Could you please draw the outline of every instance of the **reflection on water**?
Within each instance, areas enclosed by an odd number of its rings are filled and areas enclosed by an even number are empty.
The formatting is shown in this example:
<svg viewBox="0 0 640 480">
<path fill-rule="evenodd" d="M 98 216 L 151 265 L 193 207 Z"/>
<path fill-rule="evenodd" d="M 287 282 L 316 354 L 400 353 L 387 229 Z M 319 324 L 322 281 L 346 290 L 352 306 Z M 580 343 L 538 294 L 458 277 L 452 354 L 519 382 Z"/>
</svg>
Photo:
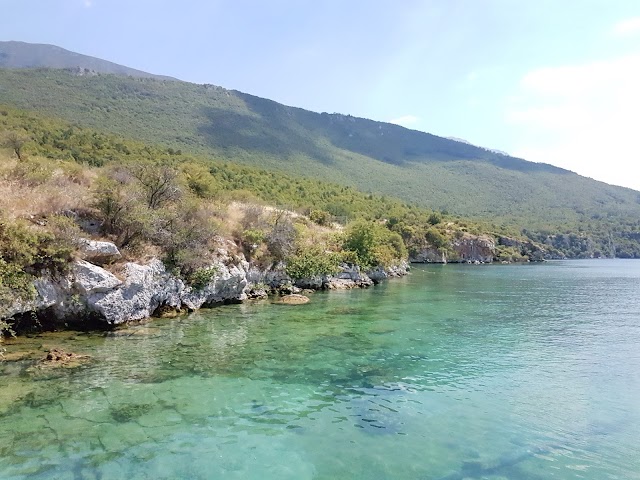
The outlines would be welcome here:
<svg viewBox="0 0 640 480">
<path fill-rule="evenodd" d="M 8 479 L 211 478 L 310 478 L 423 479 L 504 478 L 533 479 L 552 478 L 640 478 L 640 452 L 637 442 L 640 426 L 640 263 L 620 262 L 567 262 L 521 266 L 439 266 L 416 268 L 411 276 L 367 290 L 313 294 L 311 304 L 287 308 L 258 303 L 221 307 L 182 318 L 161 320 L 106 334 L 58 333 L 19 339 L 6 345 L 8 357 L 24 352 L 24 359 L 0 363 L 0 477 Z M 91 356 L 90 362 L 72 369 L 41 369 L 36 364 L 44 349 L 55 346 Z"/>
</svg>

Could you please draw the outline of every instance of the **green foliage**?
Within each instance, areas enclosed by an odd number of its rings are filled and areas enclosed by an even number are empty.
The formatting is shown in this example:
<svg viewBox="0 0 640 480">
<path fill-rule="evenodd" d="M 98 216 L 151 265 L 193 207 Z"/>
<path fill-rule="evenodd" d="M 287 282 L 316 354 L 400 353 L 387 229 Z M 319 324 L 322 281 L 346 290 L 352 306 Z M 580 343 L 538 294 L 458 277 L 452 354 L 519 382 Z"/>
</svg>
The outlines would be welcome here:
<svg viewBox="0 0 640 480">
<path fill-rule="evenodd" d="M 342 258 L 339 253 L 325 251 L 319 246 L 311 246 L 313 247 L 300 248 L 292 255 L 286 259 L 286 271 L 289 276 L 294 279 L 312 278 L 318 276 L 332 275 L 338 272 Z"/>
<path fill-rule="evenodd" d="M 7 148 L 11 150 L 16 156 L 19 160 L 23 160 L 23 150 L 26 143 L 30 140 L 27 135 L 18 131 L 13 130 L 0 133 L 0 147 Z"/>
<path fill-rule="evenodd" d="M 14 300 L 27 300 L 33 298 L 35 291 L 32 282 L 34 277 L 24 272 L 18 264 L 14 263 L 9 263 L 0 257 L 0 319 L 4 317 L 6 312 L 3 310 L 13 304 Z M 3 330 L 9 331 L 8 326 L 0 324 L 0 339 L 3 335 Z"/>
<path fill-rule="evenodd" d="M 514 262 L 525 261 L 527 258 L 516 248 L 512 246 L 496 245 L 496 251 L 495 258 L 497 261 L 510 262 Z"/>
<path fill-rule="evenodd" d="M 309 214 L 309 219 L 315 223 L 322 226 L 328 226 L 331 222 L 331 214 L 328 212 L 320 210 L 312 210 Z"/>
<path fill-rule="evenodd" d="M 157 232 L 153 237 L 154 243 L 162 248 L 165 253 L 164 261 L 170 268 L 177 269 L 186 279 L 200 269 L 208 267 L 210 263 L 209 246 L 209 239 L 215 235 L 217 227 L 207 210 L 203 208 L 196 202 L 186 202 L 175 209 L 165 211 L 159 223 Z"/>
<path fill-rule="evenodd" d="M 407 251 L 401 236 L 397 233 L 389 230 L 382 225 L 374 222 L 360 221 L 356 221 L 348 226 L 343 246 L 343 250 L 354 252 L 357 256 L 358 263 L 365 268 L 381 266 L 389 266 L 396 260 L 406 259 L 407 255 Z"/>
<path fill-rule="evenodd" d="M 213 176 L 210 172 L 208 167 L 202 163 L 187 162 L 180 165 L 180 169 L 184 177 L 186 183 L 191 192 L 200 198 L 209 199 L 214 197 L 218 192 L 220 187 Z"/>
<path fill-rule="evenodd" d="M 434 228 L 428 228 L 425 232 L 424 236 L 426 241 L 431 245 L 437 248 L 445 248 L 450 243 L 446 236 L 441 233 L 441 232 Z"/>
<path fill-rule="evenodd" d="M 0 258 L 5 262 L 9 269 L 4 271 L 11 272 L 15 267 L 29 274 L 39 274 L 45 272 L 56 274 L 65 273 L 72 258 L 73 247 L 50 233 L 28 228 L 23 224 L 0 221 Z"/>
<path fill-rule="evenodd" d="M 249 229 L 242 232 L 242 243 L 252 245 L 258 245 L 262 243 L 265 239 L 265 234 L 263 231 L 256 229 Z"/>
<path fill-rule="evenodd" d="M 440 213 L 434 212 L 428 216 L 427 221 L 429 224 L 434 225 L 440 224 L 442 220 L 442 216 Z"/>
<path fill-rule="evenodd" d="M 198 268 L 189 275 L 187 279 L 188 283 L 196 290 L 201 290 L 204 288 L 214 279 L 218 272 L 218 268 L 214 266 L 203 268 Z"/>
<path fill-rule="evenodd" d="M 153 82 L 99 77 L 90 88 L 98 88 L 100 92 L 94 105 L 112 97 L 110 88 L 124 88 L 125 94 L 98 116 L 84 117 L 75 105 L 62 102 L 52 112 L 63 116 L 61 110 L 67 109 L 73 121 L 146 139 L 156 145 L 146 145 L 124 138 L 5 107 L 0 118 L 0 130 L 26 132 L 31 139 L 23 148 L 30 158 L 43 157 L 60 161 L 56 166 L 70 172 L 77 183 L 88 181 L 78 168 L 73 174 L 70 161 L 88 165 L 109 165 L 124 171 L 129 164 L 160 162 L 178 171 L 175 181 L 183 195 L 194 195 L 204 199 L 217 195 L 224 198 L 275 205 L 302 212 L 325 211 L 342 223 L 355 219 L 388 220 L 389 227 L 401 235 L 408 247 L 414 250 L 424 245 L 426 226 L 430 224 L 449 240 L 456 233 L 461 219 L 447 214 L 444 210 L 475 217 L 473 221 L 465 220 L 466 231 L 527 238 L 557 248 L 569 256 L 611 256 L 640 257 L 640 240 L 634 236 L 640 229 L 640 201 L 637 192 L 606 185 L 568 173 L 541 168 L 529 171 L 503 167 L 489 161 L 460 160 L 407 162 L 401 168 L 332 146 L 298 125 L 306 134 L 290 137 L 274 136 L 270 144 L 257 143 L 251 151 L 246 150 L 248 139 L 233 130 L 223 137 L 197 122 L 183 99 L 173 105 L 181 115 L 142 121 L 152 104 L 137 103 L 156 94 L 171 104 L 174 94 L 190 96 L 197 102 L 227 102 L 226 106 L 245 116 L 247 104 L 222 89 L 209 89 L 191 85 L 162 86 Z M 153 215 L 142 209 L 124 208 L 126 222 L 120 226 L 117 242 L 135 245 L 136 239 L 149 234 L 143 231 L 153 227 Z M 144 196 L 144 187 L 130 172 L 118 180 L 126 187 L 119 200 L 126 206 L 128 198 L 139 204 Z M 19 173 L 27 186 L 48 181 L 51 171 L 31 168 Z M 332 180 L 337 179 L 366 190 L 404 196 L 404 201 L 385 196 L 363 193 L 349 186 L 317 181 L 304 175 Z M 323 119 L 354 126 L 354 132 L 367 133 L 360 119 L 326 115 Z M 61 72 L 50 72 L 63 84 L 75 81 L 82 97 L 86 79 L 71 79 Z M 23 80 L 46 83 L 50 80 L 14 74 Z M 583 239 L 567 243 L 558 236 L 572 234 Z M 141 110 L 125 108 L 121 102 L 134 102 Z M 7 101 L 19 94 L 8 88 Z M 307 147 L 308 142 L 323 146 L 320 150 Z M 191 128 L 203 130 L 194 137 L 190 136 Z M 205 141 L 208 134 L 215 135 L 216 142 Z M 429 210 L 405 202 L 431 206 Z M 183 154 L 188 151 L 206 155 L 196 156 Z M 221 148 L 217 140 L 230 145 Z M 0 71 L 1 82 L 7 73 Z"/>
<path fill-rule="evenodd" d="M 63 240 L 54 236 L 50 233 L 31 229 L 20 223 L 9 223 L 5 221 L 0 221 L 0 319 L 7 315 L 5 309 L 18 300 L 25 301 L 33 298 L 36 293 L 32 283 L 35 277 L 44 273 L 57 274 L 65 273 L 72 258 L 73 247 Z M 0 327 L 0 337 L 3 330 L 8 331 L 8 327 L 3 323 Z"/>
<path fill-rule="evenodd" d="M 140 202 L 139 192 L 126 173 L 118 170 L 113 170 L 98 178 L 94 186 L 94 200 L 93 205 L 102 215 L 104 233 L 115 236 L 115 242 L 122 248 L 134 246 L 144 239 L 150 236 L 153 229 L 153 214 L 145 204 Z"/>
</svg>

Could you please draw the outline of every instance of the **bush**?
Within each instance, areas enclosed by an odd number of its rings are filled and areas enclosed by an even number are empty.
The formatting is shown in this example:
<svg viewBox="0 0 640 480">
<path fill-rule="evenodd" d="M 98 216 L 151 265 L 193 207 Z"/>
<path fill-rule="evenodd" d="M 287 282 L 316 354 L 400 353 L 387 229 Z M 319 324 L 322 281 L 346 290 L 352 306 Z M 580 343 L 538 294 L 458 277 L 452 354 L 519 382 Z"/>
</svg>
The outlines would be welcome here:
<svg viewBox="0 0 640 480">
<path fill-rule="evenodd" d="M 210 240 L 216 233 L 218 227 L 208 210 L 196 201 L 187 201 L 174 209 L 161 211 L 157 220 L 155 233 L 152 238 L 153 242 L 164 250 L 165 254 L 164 263 L 187 280 L 199 270 L 208 268 L 211 264 L 209 245 Z"/>
<path fill-rule="evenodd" d="M 218 268 L 214 266 L 203 268 L 199 268 L 194 271 L 188 276 L 187 281 L 193 288 L 197 290 L 201 290 L 209 284 L 214 278 L 218 272 Z"/>
<path fill-rule="evenodd" d="M 310 278 L 318 276 L 331 275 L 337 273 L 341 262 L 341 258 L 340 254 L 331 252 L 325 252 L 319 245 L 304 249 L 299 249 L 294 255 L 290 256 L 286 259 L 286 273 L 294 279 Z"/>
<path fill-rule="evenodd" d="M 280 212 L 277 217 L 275 223 L 270 232 L 267 233 L 265 239 L 269 252 L 276 262 L 284 260 L 293 253 L 298 233 L 288 215 Z"/>
<path fill-rule="evenodd" d="M 328 226 L 331 222 L 331 214 L 325 211 L 321 210 L 312 210 L 309 215 L 309 219 L 315 223 L 321 226 Z"/>
<path fill-rule="evenodd" d="M 155 210 L 169 203 L 174 202 L 181 198 L 182 194 L 182 190 L 179 183 L 179 175 L 177 170 L 173 167 L 156 162 L 142 162 L 129 165 L 127 168 L 133 177 L 138 181 L 143 193 L 144 200 L 148 208 Z"/>
<path fill-rule="evenodd" d="M 181 164 L 180 168 L 188 187 L 197 197 L 208 199 L 213 198 L 219 190 L 219 186 L 215 179 L 207 167 L 203 164 L 191 162 Z"/>
<path fill-rule="evenodd" d="M 351 224 L 347 230 L 345 239 L 343 246 L 343 250 L 354 252 L 357 256 L 357 263 L 364 268 L 369 268 L 379 266 L 389 266 L 396 260 L 404 259 L 407 255 L 407 251 L 401 236 L 397 232 L 392 232 L 383 226 L 373 222 L 369 222 L 360 220 Z"/>
<path fill-rule="evenodd" d="M 15 179 L 23 185 L 31 187 L 45 183 L 52 178 L 54 170 L 54 166 L 51 161 L 39 158 L 29 158 L 17 163 L 10 173 L 11 178 Z"/>
<path fill-rule="evenodd" d="M 438 248 L 438 249 L 447 247 L 449 243 L 446 237 L 435 228 L 428 228 L 425 233 L 425 238 L 428 243 L 434 247 Z"/>
<path fill-rule="evenodd" d="M 34 297 L 35 291 L 32 282 L 34 277 L 24 272 L 19 265 L 12 263 L 7 263 L 4 259 L 0 258 L 0 318 L 6 317 L 6 309 L 17 300 L 28 300 Z M 0 339 L 3 335 L 2 328 L 0 325 Z M 8 327 L 3 329 L 8 331 Z"/>
<path fill-rule="evenodd" d="M 103 221 L 102 229 L 104 233 L 116 236 L 115 242 L 120 248 L 131 247 L 150 236 L 153 229 L 154 217 L 150 209 L 140 202 L 140 196 L 134 185 L 131 185 L 125 172 L 113 170 L 106 175 L 98 178 L 95 184 L 93 206 L 101 212 Z"/>
<path fill-rule="evenodd" d="M 53 274 L 65 273 L 72 258 L 73 246 L 50 233 L 33 230 L 20 223 L 9 224 L 4 222 L 0 222 L 0 259 L 7 263 L 9 269 L 17 268 L 29 274 L 40 274 L 46 271 Z"/>
</svg>

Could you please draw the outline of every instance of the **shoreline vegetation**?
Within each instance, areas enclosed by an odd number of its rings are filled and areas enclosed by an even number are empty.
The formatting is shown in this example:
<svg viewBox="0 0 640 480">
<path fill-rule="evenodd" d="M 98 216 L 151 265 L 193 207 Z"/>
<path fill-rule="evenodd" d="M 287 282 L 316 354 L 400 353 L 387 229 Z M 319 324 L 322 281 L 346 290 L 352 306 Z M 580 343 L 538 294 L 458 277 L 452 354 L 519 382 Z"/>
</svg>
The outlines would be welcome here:
<svg viewBox="0 0 640 480">
<path fill-rule="evenodd" d="M 148 145 L 7 107 L 0 107 L 0 336 L 30 330 L 108 327 L 153 316 L 176 315 L 212 305 L 276 294 L 299 294 L 306 290 L 367 287 L 389 276 L 399 276 L 407 273 L 409 262 L 448 263 L 527 262 L 556 258 L 605 257 L 608 252 L 595 248 L 592 239 L 576 234 L 551 234 L 544 243 L 532 240 L 513 227 L 498 226 L 412 205 L 386 196 L 364 193 L 352 188 L 186 154 L 179 150 Z"/>
</svg>

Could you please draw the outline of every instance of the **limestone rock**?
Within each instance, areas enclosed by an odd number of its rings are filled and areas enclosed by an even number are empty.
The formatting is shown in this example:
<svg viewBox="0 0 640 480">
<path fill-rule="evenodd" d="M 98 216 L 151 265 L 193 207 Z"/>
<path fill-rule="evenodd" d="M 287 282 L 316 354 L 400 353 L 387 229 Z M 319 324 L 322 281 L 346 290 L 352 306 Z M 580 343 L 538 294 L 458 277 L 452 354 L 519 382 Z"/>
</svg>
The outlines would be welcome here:
<svg viewBox="0 0 640 480">
<path fill-rule="evenodd" d="M 428 244 L 419 250 L 411 253 L 410 262 L 427 263 L 441 263 L 445 264 L 449 262 L 467 263 L 465 262 L 491 263 L 496 253 L 496 246 L 493 238 L 486 235 L 473 235 L 466 232 L 461 235 L 452 239 L 449 245 L 449 255 L 443 250 Z"/>
<path fill-rule="evenodd" d="M 116 245 L 110 242 L 102 241 L 98 241 L 87 239 L 80 239 L 79 246 L 80 251 L 84 259 L 96 264 L 100 265 L 112 262 L 121 259 L 121 254 Z"/>
<path fill-rule="evenodd" d="M 82 260 L 75 262 L 72 268 L 74 281 L 74 285 L 79 292 L 85 295 L 89 295 L 97 293 L 107 292 L 123 284 L 118 278 L 103 268 Z"/>
<path fill-rule="evenodd" d="M 273 303 L 276 303 L 288 305 L 296 305 L 305 304 L 309 302 L 309 297 L 299 294 L 292 294 L 283 296 L 278 300 Z"/>
<path fill-rule="evenodd" d="M 435 247 L 427 246 L 417 251 L 412 253 L 410 257 L 410 262 L 415 263 L 430 263 L 447 264 L 447 257 L 445 251 L 439 249 Z"/>
<path fill-rule="evenodd" d="M 194 310 L 203 306 L 208 306 L 220 303 L 231 302 L 239 302 L 247 298 L 246 290 L 248 285 L 246 271 L 240 266 L 234 265 L 228 266 L 219 263 L 215 265 L 217 271 L 212 280 L 203 288 L 199 290 L 190 289 L 184 292 L 180 297 L 181 302 L 190 309 Z"/>
<path fill-rule="evenodd" d="M 124 268 L 125 281 L 119 288 L 92 293 L 86 299 L 88 309 L 99 315 L 111 324 L 118 324 L 128 321 L 140 320 L 151 316 L 160 305 L 167 305 L 178 308 L 180 307 L 179 293 L 184 289 L 184 283 L 166 272 L 163 264 L 158 260 L 154 260 L 147 265 L 140 265 L 133 263 L 127 263 Z"/>
<path fill-rule="evenodd" d="M 450 261 L 467 262 L 491 263 L 495 255 L 495 242 L 493 238 L 485 235 L 478 236 L 465 233 L 460 238 L 453 239 L 451 246 L 454 252 L 451 256 Z"/>
</svg>

